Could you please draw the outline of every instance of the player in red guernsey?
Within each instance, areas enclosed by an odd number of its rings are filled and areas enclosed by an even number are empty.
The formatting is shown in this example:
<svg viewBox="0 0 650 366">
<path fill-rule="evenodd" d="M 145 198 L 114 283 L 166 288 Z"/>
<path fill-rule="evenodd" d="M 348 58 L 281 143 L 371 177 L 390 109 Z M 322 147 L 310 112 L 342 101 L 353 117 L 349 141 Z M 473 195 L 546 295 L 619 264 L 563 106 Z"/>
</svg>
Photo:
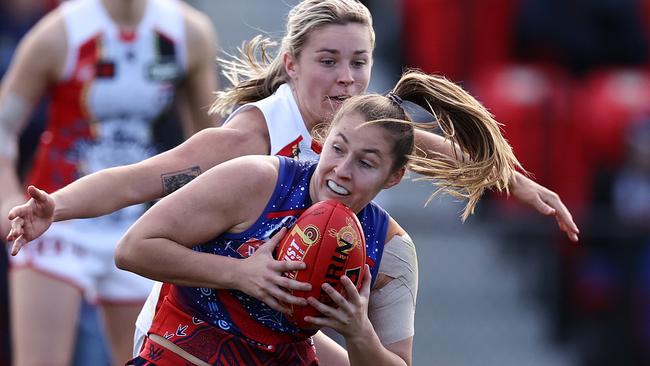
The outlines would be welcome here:
<svg viewBox="0 0 650 366">
<path fill-rule="evenodd" d="M 216 87 L 216 77 L 212 63 L 216 42 L 211 23 L 206 17 L 182 2 L 175 0 L 80 0 L 65 2 L 42 19 L 22 40 L 0 90 L 0 175 L 2 212 L 25 197 L 14 171 L 17 138 L 34 106 L 44 97 L 49 97 L 48 121 L 37 150 L 35 160 L 26 184 L 34 184 L 51 193 L 83 176 L 106 168 L 138 162 L 158 153 L 153 131 L 157 122 L 173 108 L 173 100 L 183 100 L 192 112 L 184 123 L 186 136 L 212 124 L 204 108 L 210 101 L 210 94 Z M 130 355 L 132 324 L 152 284 L 117 269 L 112 259 L 116 242 L 125 230 L 144 210 L 144 206 L 136 205 L 99 219 L 80 220 L 54 224 L 31 249 L 12 259 L 11 286 L 12 334 L 16 365 L 37 364 L 70 365 L 80 296 L 86 295 L 102 304 L 108 339 L 116 362 L 124 362 Z M 3 219 L 2 226 L 8 233 L 8 222 Z"/>
</svg>

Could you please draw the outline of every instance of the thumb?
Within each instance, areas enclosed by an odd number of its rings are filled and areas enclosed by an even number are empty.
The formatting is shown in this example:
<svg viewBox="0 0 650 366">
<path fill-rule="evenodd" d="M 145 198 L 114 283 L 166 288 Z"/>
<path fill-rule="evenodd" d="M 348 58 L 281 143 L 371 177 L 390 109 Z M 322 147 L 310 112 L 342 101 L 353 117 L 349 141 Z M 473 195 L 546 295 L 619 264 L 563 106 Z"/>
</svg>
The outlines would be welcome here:
<svg viewBox="0 0 650 366">
<path fill-rule="evenodd" d="M 27 190 L 28 194 L 33 198 L 38 201 L 42 201 L 45 200 L 46 196 L 47 193 L 39 189 L 32 185 L 30 185 Z"/>
</svg>

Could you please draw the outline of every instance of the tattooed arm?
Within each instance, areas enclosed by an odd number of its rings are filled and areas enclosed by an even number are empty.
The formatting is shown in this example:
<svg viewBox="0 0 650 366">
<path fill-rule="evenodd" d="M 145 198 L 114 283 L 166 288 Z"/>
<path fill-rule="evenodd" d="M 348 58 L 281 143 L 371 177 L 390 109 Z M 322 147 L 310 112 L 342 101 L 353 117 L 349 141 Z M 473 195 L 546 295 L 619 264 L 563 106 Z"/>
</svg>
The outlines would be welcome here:
<svg viewBox="0 0 650 366">
<path fill-rule="evenodd" d="M 32 197 L 27 203 L 13 208 L 8 215 L 12 223 L 12 228 L 6 240 L 15 240 L 12 253 L 16 253 L 26 243 L 38 237 L 55 221 L 102 216 L 131 205 L 155 200 L 174 191 L 212 167 L 237 156 L 259 154 L 268 155 L 270 147 L 268 134 L 261 112 L 254 109 L 237 115 L 247 123 L 237 123 L 234 118 L 228 128 L 221 127 L 204 129 L 193 136 L 178 147 L 135 164 L 107 169 L 85 176 L 50 195 L 33 187 L 28 188 L 28 193 Z"/>
</svg>

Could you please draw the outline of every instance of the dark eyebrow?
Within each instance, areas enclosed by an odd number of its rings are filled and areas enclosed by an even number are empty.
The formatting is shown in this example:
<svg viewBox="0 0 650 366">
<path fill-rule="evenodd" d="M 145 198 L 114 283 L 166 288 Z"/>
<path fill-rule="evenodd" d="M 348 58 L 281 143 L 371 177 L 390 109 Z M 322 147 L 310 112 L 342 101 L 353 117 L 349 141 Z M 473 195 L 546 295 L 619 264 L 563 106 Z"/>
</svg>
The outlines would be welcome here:
<svg viewBox="0 0 650 366">
<path fill-rule="evenodd" d="M 369 154 L 373 154 L 377 156 L 379 159 L 383 160 L 382 156 L 379 150 L 377 149 L 363 149 L 362 151 L 365 153 Z M 339 137 L 347 144 L 349 144 L 349 141 L 346 136 L 340 132 L 336 135 Z"/>
<path fill-rule="evenodd" d="M 316 50 L 316 53 L 328 53 L 337 54 L 341 53 L 338 50 L 334 49 L 323 48 L 321 49 Z M 356 55 L 362 54 L 366 54 L 369 52 L 366 50 L 358 50 L 354 51 L 355 56 Z"/>
</svg>

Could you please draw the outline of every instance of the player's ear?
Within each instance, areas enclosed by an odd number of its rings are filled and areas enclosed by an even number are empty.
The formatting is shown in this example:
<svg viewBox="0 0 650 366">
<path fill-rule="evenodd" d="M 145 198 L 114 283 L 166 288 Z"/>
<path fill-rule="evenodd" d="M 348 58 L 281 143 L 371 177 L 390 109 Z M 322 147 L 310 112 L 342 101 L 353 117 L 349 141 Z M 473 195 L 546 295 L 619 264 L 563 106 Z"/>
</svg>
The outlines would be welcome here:
<svg viewBox="0 0 650 366">
<path fill-rule="evenodd" d="M 291 79 L 295 79 L 297 72 L 297 60 L 289 52 L 285 52 L 283 56 L 283 60 L 285 71 L 289 76 Z"/>
<path fill-rule="evenodd" d="M 392 187 L 398 184 L 402 179 L 405 173 L 406 168 L 404 167 L 401 168 L 395 172 L 391 173 L 391 174 L 386 183 L 383 187 L 383 189 L 387 189 Z"/>
</svg>

